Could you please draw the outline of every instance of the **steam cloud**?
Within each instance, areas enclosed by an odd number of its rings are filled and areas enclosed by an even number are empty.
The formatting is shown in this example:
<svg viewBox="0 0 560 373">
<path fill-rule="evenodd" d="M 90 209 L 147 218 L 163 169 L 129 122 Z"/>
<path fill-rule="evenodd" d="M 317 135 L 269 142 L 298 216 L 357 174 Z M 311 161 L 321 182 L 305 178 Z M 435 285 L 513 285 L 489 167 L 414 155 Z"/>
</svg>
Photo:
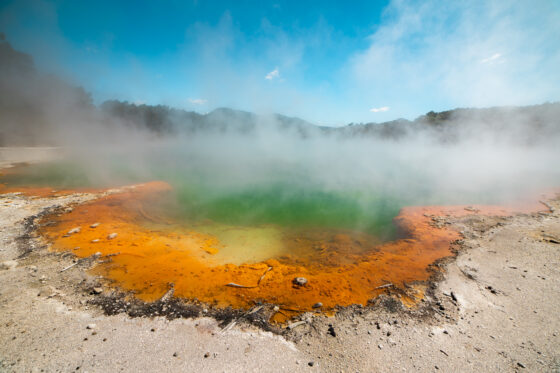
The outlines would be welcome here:
<svg viewBox="0 0 560 373">
<path fill-rule="evenodd" d="M 45 75 L 35 70 L 30 57 L 12 49 L 7 41 L 0 43 L 0 110 L 2 114 L 0 140 L 3 146 L 24 145 L 59 145 L 73 164 L 78 165 L 91 181 L 110 184 L 166 178 L 172 183 L 177 176 L 203 181 L 220 196 L 275 183 L 290 184 L 292 191 L 277 198 L 290 198 L 289 193 L 303 193 L 310 188 L 328 193 L 350 193 L 365 210 L 372 198 L 398 198 L 407 204 L 443 203 L 512 202 L 526 194 L 558 186 L 560 182 L 560 104 L 546 104 L 528 107 L 508 107 L 484 109 L 461 109 L 440 113 L 431 112 L 413 121 L 401 120 L 378 124 L 356 124 L 338 128 L 320 127 L 299 119 L 275 115 L 259 115 L 227 109 L 216 110 L 205 115 L 159 106 L 136 105 L 112 101 L 96 107 L 83 89 L 70 86 L 59 78 Z"/>
</svg>

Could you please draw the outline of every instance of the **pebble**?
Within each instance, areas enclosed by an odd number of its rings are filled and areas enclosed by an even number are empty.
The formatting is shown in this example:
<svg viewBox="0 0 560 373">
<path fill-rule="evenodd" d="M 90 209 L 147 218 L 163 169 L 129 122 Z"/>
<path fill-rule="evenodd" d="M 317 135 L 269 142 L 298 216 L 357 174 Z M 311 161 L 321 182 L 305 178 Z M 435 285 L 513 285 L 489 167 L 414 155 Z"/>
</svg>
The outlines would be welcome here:
<svg viewBox="0 0 560 373">
<path fill-rule="evenodd" d="M 104 290 L 100 287 L 97 287 L 93 288 L 94 295 L 95 294 L 101 294 L 103 291 Z"/>
<path fill-rule="evenodd" d="M 90 242 L 95 243 L 97 243 L 101 240 L 97 239 L 94 239 Z"/>
<path fill-rule="evenodd" d="M 75 234 L 75 233 L 79 233 L 81 231 L 81 227 L 76 227 L 74 228 L 73 228 L 67 232 L 68 235 Z"/>
<path fill-rule="evenodd" d="M 335 330 L 333 326 L 331 325 L 333 324 L 329 324 L 329 325 L 328 329 L 327 334 L 333 336 L 331 337 L 336 337 L 336 335 L 337 335 Z"/>
<path fill-rule="evenodd" d="M 312 307 L 313 308 L 320 308 L 324 305 L 320 302 L 315 303 Z"/>
<path fill-rule="evenodd" d="M 14 260 L 10 260 L 0 263 L 0 269 L 9 270 L 13 269 L 18 266 L 18 262 Z"/>
<path fill-rule="evenodd" d="M 92 324 L 88 324 L 86 327 L 86 329 L 91 329 L 89 330 L 94 329 L 98 326 L 94 323 L 90 323 Z"/>
<path fill-rule="evenodd" d="M 101 224 L 97 222 L 95 223 L 90 225 L 90 228 L 95 228 L 99 226 Z"/>
<path fill-rule="evenodd" d="M 304 286 L 309 281 L 304 277 L 297 277 L 292 280 L 293 284 L 300 286 Z"/>
<path fill-rule="evenodd" d="M 381 344 L 379 344 L 378 347 L 379 349 L 383 349 L 383 345 Z"/>
<path fill-rule="evenodd" d="M 315 363 L 313 361 L 309 361 L 311 362 L 308 362 L 308 365 L 311 367 L 313 367 Z"/>
<path fill-rule="evenodd" d="M 117 233 L 112 233 L 108 235 L 107 238 L 108 239 L 110 240 L 115 238 L 117 237 Z"/>
</svg>

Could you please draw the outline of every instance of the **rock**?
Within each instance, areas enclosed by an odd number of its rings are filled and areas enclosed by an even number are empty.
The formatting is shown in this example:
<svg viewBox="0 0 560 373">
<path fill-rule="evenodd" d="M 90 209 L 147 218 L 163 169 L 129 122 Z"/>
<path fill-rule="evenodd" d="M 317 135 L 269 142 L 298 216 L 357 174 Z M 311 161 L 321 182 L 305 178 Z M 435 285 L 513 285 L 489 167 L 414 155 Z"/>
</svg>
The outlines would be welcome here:
<svg viewBox="0 0 560 373">
<path fill-rule="evenodd" d="M 525 365 L 520 362 L 517 362 L 517 365 L 522 368 L 525 368 Z"/>
<path fill-rule="evenodd" d="M 16 268 L 18 264 L 18 262 L 14 260 L 10 260 L 0 263 L 0 269 L 9 270 Z"/>
<path fill-rule="evenodd" d="M 335 330 L 333 326 L 331 325 L 333 324 L 329 324 L 329 328 L 328 329 L 327 334 L 333 336 L 331 337 L 336 337 L 336 335 L 337 335 Z"/>
<path fill-rule="evenodd" d="M 313 361 L 309 361 L 311 362 L 308 362 L 308 365 L 311 367 L 313 367 L 315 363 Z"/>
<path fill-rule="evenodd" d="M 97 325 L 95 323 L 91 323 L 87 325 L 86 328 L 87 329 L 91 329 L 89 330 L 97 328 Z"/>
<path fill-rule="evenodd" d="M 379 349 L 383 349 L 383 345 L 381 344 L 379 344 L 378 347 Z"/>
<path fill-rule="evenodd" d="M 66 233 L 69 235 L 73 235 L 71 234 L 79 233 L 81 231 L 81 227 L 76 227 L 74 228 L 73 228 Z"/>
<path fill-rule="evenodd" d="M 117 237 L 117 233 L 112 233 L 108 235 L 107 238 L 109 240 L 111 240 Z"/>
<path fill-rule="evenodd" d="M 95 243 L 97 243 L 101 240 L 97 239 L 94 239 L 90 242 Z"/>
<path fill-rule="evenodd" d="M 93 293 L 96 294 L 101 294 L 103 291 L 104 290 L 100 287 L 97 287 L 93 288 Z"/>
<path fill-rule="evenodd" d="M 209 351 L 208 353 L 207 351 L 204 355 L 204 358 L 208 358 L 210 355 Z"/>
<path fill-rule="evenodd" d="M 299 286 L 303 286 L 307 284 L 308 280 L 304 277 L 297 277 L 292 280 L 292 282 L 293 284 Z"/>
<path fill-rule="evenodd" d="M 324 305 L 320 302 L 315 303 L 312 307 L 313 308 L 320 308 Z"/>
<path fill-rule="evenodd" d="M 90 225 L 90 228 L 95 228 L 99 226 L 101 224 L 97 222 L 95 223 Z"/>
</svg>

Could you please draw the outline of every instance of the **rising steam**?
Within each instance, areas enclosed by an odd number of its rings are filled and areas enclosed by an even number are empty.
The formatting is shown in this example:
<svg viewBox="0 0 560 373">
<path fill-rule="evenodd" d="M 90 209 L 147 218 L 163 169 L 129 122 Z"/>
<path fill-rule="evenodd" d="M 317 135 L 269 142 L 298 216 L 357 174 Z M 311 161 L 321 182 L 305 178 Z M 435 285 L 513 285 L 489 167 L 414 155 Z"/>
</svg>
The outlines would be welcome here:
<svg viewBox="0 0 560 373">
<path fill-rule="evenodd" d="M 44 145 L 60 147 L 65 167 L 79 173 L 84 184 L 111 185 L 159 179 L 169 181 L 178 194 L 209 204 L 246 193 L 262 194 L 263 199 L 276 200 L 277 209 L 311 193 L 321 193 L 320 203 L 326 214 L 338 214 L 328 206 L 339 197 L 354 204 L 351 221 L 359 228 L 376 213 L 394 214 L 397 208 L 407 204 L 499 202 L 511 202 L 528 194 L 541 192 L 560 184 L 560 104 L 482 109 L 463 109 L 440 113 L 430 113 L 413 121 L 401 120 L 379 124 L 356 124 L 338 128 L 320 127 L 298 119 L 275 115 L 259 115 L 227 109 L 220 109 L 205 115 L 159 106 L 140 106 L 114 101 L 96 107 L 83 89 L 74 87 L 54 76 L 47 76 L 35 70 L 30 57 L 14 50 L 4 39 L 0 45 L 0 110 L 2 114 L 0 140 L 3 146 Z M 260 213 L 258 200 L 247 206 L 231 205 L 258 219 Z M 205 194 L 189 194 L 194 185 Z M 69 179 L 76 176 L 69 172 Z"/>
</svg>

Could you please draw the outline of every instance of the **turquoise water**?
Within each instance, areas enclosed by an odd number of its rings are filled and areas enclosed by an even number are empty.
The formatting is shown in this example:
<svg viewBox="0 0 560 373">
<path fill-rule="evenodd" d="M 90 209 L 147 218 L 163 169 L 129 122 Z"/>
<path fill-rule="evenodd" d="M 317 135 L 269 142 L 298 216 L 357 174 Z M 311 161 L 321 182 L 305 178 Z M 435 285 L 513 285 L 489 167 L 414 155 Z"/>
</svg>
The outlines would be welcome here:
<svg viewBox="0 0 560 373">
<path fill-rule="evenodd" d="M 367 233 L 383 240 L 394 238 L 395 230 L 392 220 L 402 207 L 409 205 L 491 203 L 495 201 L 494 195 L 480 191 L 476 193 L 435 193 L 433 180 L 427 180 L 420 170 L 406 169 L 406 164 L 394 165 L 400 168 L 386 168 L 381 178 L 370 182 L 358 181 L 349 177 L 336 179 L 337 174 L 330 175 L 328 169 L 319 171 L 304 164 L 274 161 L 257 161 L 242 165 L 218 159 L 206 159 L 178 155 L 173 157 L 155 153 L 143 159 L 142 163 L 134 162 L 132 157 L 115 157 L 103 160 L 103 167 L 88 164 L 81 161 L 60 161 L 26 166 L 16 173 L 2 176 L 1 182 L 14 186 L 48 186 L 54 189 L 89 187 L 111 187 L 157 180 L 168 182 L 174 190 L 156 206 L 147 206 L 147 210 L 157 210 L 159 216 L 164 212 L 165 218 L 184 225 L 203 224 L 209 221 L 219 224 L 233 226 L 256 226 L 271 225 L 302 230 L 318 228 L 329 228 Z M 401 181 L 395 174 L 407 176 Z"/>
<path fill-rule="evenodd" d="M 80 165 L 69 162 L 31 165 L 23 168 L 18 173 L 3 176 L 0 181 L 11 186 L 47 186 L 56 189 L 87 187 L 109 187 L 149 181 L 156 179 L 168 182 L 174 189 L 169 197 L 161 200 L 159 206 L 147 206 L 160 211 L 165 211 L 167 216 L 177 222 L 194 223 L 210 220 L 221 224 L 251 226 L 270 224 L 293 228 L 309 229 L 314 228 L 332 228 L 354 230 L 372 234 L 378 237 L 389 238 L 394 234 L 392 219 L 406 202 L 386 193 L 376 193 L 372 190 L 330 190 L 317 183 L 296 182 L 290 174 L 277 175 L 268 182 L 264 177 L 258 182 L 228 183 L 227 178 L 219 177 L 209 172 L 202 172 L 161 167 L 154 171 L 153 179 L 133 172 L 124 172 L 127 168 L 115 162 L 111 171 L 115 178 L 96 178 Z"/>
</svg>

